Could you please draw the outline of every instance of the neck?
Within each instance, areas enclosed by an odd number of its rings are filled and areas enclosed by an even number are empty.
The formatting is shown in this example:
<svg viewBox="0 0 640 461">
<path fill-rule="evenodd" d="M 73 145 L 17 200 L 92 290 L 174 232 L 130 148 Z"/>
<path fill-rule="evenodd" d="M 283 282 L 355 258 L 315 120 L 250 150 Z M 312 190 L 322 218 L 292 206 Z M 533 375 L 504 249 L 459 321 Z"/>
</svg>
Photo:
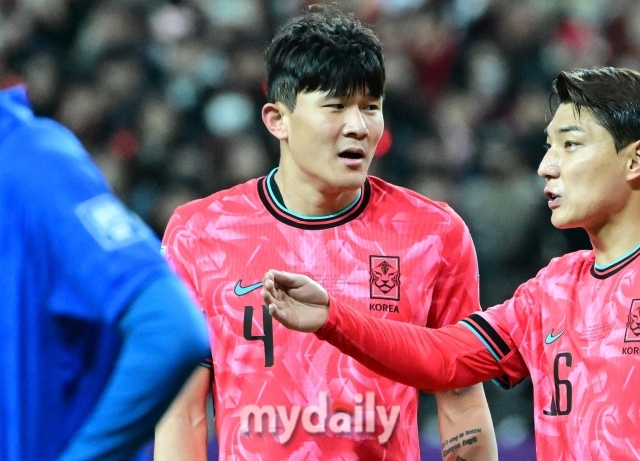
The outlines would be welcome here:
<svg viewBox="0 0 640 461">
<path fill-rule="evenodd" d="M 597 229 L 587 229 L 588 234 L 596 256 L 596 263 L 600 266 L 607 266 L 619 260 L 640 246 L 640 229 L 638 225 L 640 222 L 640 214 L 633 209 L 634 213 L 622 213 L 610 220 L 603 226 Z"/>
<path fill-rule="evenodd" d="M 358 199 L 361 189 L 349 190 L 328 187 L 315 178 L 302 173 L 305 177 L 301 179 L 298 175 L 289 174 L 286 169 L 280 168 L 275 174 L 274 179 L 282 196 L 284 206 L 291 212 L 305 216 L 327 216 L 342 211 Z"/>
</svg>

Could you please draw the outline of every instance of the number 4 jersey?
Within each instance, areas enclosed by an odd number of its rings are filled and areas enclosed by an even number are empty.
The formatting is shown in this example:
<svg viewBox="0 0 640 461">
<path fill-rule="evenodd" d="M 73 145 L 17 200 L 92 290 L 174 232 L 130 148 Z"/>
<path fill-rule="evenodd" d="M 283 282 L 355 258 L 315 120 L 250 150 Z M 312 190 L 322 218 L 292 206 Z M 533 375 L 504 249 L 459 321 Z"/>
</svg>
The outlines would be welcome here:
<svg viewBox="0 0 640 461">
<path fill-rule="evenodd" d="M 369 315 L 435 328 L 454 323 L 478 309 L 478 276 L 475 252 L 466 226 L 449 207 L 369 176 L 356 200 L 342 212 L 324 217 L 304 217 L 286 211 L 272 174 L 178 207 L 165 233 L 164 250 L 167 258 L 189 286 L 208 317 L 214 374 L 213 392 L 221 460 L 354 460 L 358 459 L 419 460 L 416 389 L 379 376 L 315 336 L 291 331 L 272 321 L 259 295 L 263 273 L 272 268 L 305 274 L 320 282 L 334 297 Z M 371 337 L 372 346 L 382 338 Z"/>
</svg>

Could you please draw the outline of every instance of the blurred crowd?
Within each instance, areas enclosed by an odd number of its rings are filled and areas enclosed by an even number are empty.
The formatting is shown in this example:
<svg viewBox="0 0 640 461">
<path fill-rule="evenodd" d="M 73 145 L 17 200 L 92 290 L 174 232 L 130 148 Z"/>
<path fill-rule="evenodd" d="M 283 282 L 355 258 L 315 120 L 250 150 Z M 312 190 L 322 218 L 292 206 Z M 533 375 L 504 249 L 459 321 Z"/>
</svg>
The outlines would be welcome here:
<svg viewBox="0 0 640 461">
<path fill-rule="evenodd" d="M 640 69 L 640 3 L 636 0 L 347 0 L 334 2 L 374 27 L 384 45 L 389 84 L 384 105 L 386 129 L 371 173 L 452 205 L 468 223 L 478 251 L 483 308 L 502 301 L 511 295 L 519 283 L 532 276 L 555 255 L 589 246 L 585 233 L 553 230 L 536 168 L 544 153 L 544 129 L 550 114 L 550 82 L 560 70 L 606 64 Z M 266 100 L 263 89 L 263 52 L 273 33 L 311 1 L 291 0 L 0 0 L 0 87 L 24 81 L 37 112 L 60 120 L 79 136 L 107 176 L 116 193 L 161 235 L 172 211 L 182 203 L 267 173 L 278 162 L 278 146 L 261 124 L 260 109 Z M 520 439 L 530 433 L 531 410 L 530 388 L 526 383 L 507 393 L 487 387 L 500 441 Z M 434 413 L 426 402 L 423 412 L 427 438 Z"/>
</svg>

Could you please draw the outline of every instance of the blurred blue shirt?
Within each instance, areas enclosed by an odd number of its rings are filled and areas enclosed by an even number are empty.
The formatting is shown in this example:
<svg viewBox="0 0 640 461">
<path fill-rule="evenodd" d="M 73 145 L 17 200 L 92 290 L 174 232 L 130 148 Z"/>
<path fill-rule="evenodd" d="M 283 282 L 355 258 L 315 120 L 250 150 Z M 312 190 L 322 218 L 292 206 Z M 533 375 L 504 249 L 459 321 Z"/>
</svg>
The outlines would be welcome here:
<svg viewBox="0 0 640 461">
<path fill-rule="evenodd" d="M 120 348 L 117 321 L 125 309 L 140 291 L 154 279 L 171 272 L 158 252 L 160 243 L 146 225 L 115 198 L 102 175 L 76 137 L 68 130 L 54 121 L 33 116 L 23 86 L 0 91 L 0 312 L 0 459 L 4 461 L 54 460 L 88 415 L 103 390 L 112 370 Z"/>
</svg>

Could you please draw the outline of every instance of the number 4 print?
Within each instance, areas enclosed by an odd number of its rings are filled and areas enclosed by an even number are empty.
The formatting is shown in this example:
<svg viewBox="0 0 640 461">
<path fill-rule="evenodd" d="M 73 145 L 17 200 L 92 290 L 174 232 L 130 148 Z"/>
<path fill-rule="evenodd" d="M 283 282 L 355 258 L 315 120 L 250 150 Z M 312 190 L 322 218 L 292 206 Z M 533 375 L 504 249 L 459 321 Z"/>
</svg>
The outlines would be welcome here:
<svg viewBox="0 0 640 461">
<path fill-rule="evenodd" d="M 273 332 L 272 325 L 272 318 L 267 307 L 263 305 L 262 308 L 262 315 L 264 336 L 256 336 L 252 335 L 253 310 L 253 306 L 245 306 L 244 314 L 243 333 L 245 339 L 249 341 L 259 340 L 264 342 L 265 362 L 265 367 L 269 367 L 273 366 L 274 362 Z"/>
</svg>

